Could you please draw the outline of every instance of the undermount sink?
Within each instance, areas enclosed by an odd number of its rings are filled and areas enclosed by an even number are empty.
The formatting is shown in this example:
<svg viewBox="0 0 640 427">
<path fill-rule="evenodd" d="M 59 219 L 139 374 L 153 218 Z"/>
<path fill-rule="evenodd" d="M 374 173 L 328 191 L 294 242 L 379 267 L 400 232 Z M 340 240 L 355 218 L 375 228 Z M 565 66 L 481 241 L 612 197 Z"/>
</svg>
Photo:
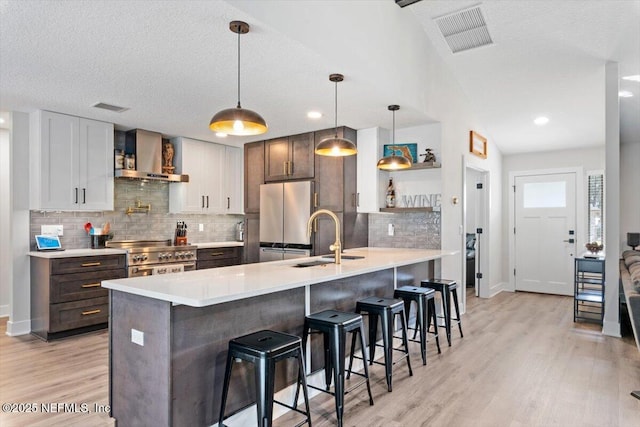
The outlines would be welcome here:
<svg viewBox="0 0 640 427">
<path fill-rule="evenodd" d="M 315 261 L 303 262 L 305 263 L 300 263 L 293 265 L 293 267 L 300 268 L 310 267 L 314 266 L 323 265 L 329 264 L 334 262 L 333 261 L 313 260 Z"/>
<path fill-rule="evenodd" d="M 342 260 L 348 260 L 361 259 L 365 258 L 364 256 L 352 255 L 348 255 L 342 254 L 341 257 Z M 335 255 L 334 254 L 330 254 L 328 255 L 322 255 L 322 258 L 326 258 L 335 259 Z"/>
</svg>

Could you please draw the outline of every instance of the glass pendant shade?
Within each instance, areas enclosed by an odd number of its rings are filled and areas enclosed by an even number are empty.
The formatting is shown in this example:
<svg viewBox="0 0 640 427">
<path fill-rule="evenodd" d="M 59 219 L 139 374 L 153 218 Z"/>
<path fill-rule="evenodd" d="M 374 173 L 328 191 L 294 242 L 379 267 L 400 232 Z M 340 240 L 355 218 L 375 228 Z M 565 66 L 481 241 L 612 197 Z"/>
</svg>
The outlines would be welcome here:
<svg viewBox="0 0 640 427">
<path fill-rule="evenodd" d="M 355 155 L 357 151 L 356 145 L 351 141 L 347 139 L 338 137 L 337 126 L 337 83 L 343 81 L 344 76 L 340 74 L 330 74 L 329 80 L 335 83 L 335 135 L 336 136 L 324 139 L 316 146 L 315 151 L 316 154 L 324 156 L 340 157 L 344 156 Z"/>
<path fill-rule="evenodd" d="M 383 170 L 391 171 L 411 168 L 412 165 L 411 160 L 401 155 L 397 155 L 395 150 L 392 149 L 392 154 L 384 157 L 380 159 L 377 163 L 377 168 Z M 393 112 L 392 146 L 395 144 L 395 112 L 401 108 L 397 105 L 390 105 L 387 109 Z"/>
<path fill-rule="evenodd" d="M 251 110 L 236 107 L 223 110 L 215 114 L 211 120 L 209 127 L 212 131 L 225 133 L 231 135 L 243 136 L 250 135 L 258 135 L 266 132 L 268 128 L 264 119 L 257 113 Z"/>
<path fill-rule="evenodd" d="M 240 102 L 240 35 L 245 34 L 249 32 L 249 25 L 241 21 L 232 21 L 229 26 L 230 30 L 238 35 L 238 71 L 237 84 L 238 100 L 236 108 L 231 108 L 220 111 L 214 115 L 210 121 L 209 128 L 213 131 L 230 135 L 241 136 L 256 135 L 265 133 L 268 129 L 266 122 L 259 114 L 251 110 L 243 109 Z"/>
</svg>

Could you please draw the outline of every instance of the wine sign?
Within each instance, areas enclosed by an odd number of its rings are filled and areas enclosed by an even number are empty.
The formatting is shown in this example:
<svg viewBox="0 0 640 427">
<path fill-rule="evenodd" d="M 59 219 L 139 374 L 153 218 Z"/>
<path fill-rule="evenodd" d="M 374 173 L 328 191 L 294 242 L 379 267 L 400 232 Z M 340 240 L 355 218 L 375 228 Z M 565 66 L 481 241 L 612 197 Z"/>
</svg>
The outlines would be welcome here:
<svg viewBox="0 0 640 427">
<path fill-rule="evenodd" d="M 432 194 L 402 195 L 402 207 L 412 208 L 417 207 L 441 207 L 441 193 Z"/>
</svg>

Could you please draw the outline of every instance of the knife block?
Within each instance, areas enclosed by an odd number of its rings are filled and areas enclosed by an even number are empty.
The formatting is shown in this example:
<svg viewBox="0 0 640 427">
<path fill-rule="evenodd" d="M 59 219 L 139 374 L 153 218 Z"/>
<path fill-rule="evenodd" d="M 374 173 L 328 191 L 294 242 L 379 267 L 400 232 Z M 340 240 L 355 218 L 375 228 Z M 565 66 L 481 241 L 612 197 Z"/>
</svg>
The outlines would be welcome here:
<svg viewBox="0 0 640 427">
<path fill-rule="evenodd" d="M 175 245 L 178 246 L 183 246 L 188 244 L 187 241 L 187 237 L 177 237 L 176 235 L 174 242 Z"/>
</svg>

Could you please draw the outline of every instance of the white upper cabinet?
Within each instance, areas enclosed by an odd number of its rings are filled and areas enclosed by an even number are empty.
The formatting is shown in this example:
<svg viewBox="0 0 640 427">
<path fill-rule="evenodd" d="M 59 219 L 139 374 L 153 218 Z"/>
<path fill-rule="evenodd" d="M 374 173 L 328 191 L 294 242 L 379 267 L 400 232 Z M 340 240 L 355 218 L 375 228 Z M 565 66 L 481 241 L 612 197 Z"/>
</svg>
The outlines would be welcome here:
<svg viewBox="0 0 640 427">
<path fill-rule="evenodd" d="M 169 207 L 171 213 L 225 213 L 227 204 L 226 194 L 224 190 L 225 152 L 225 146 L 208 142 L 179 137 L 172 140 L 175 148 L 175 155 L 174 162 L 177 173 L 189 175 L 189 183 L 178 183 L 170 185 L 170 194 Z"/>
<path fill-rule="evenodd" d="M 384 207 L 386 184 L 385 179 L 388 180 L 389 173 L 377 169 L 377 163 L 381 156 L 382 152 L 380 147 L 389 140 L 389 131 L 383 128 L 375 127 L 376 128 L 363 129 L 357 131 L 358 148 L 357 161 L 357 212 L 362 213 L 378 213 L 380 208 Z"/>
<path fill-rule="evenodd" d="M 89 211 L 113 210 L 114 202 L 113 160 L 114 150 L 114 128 L 113 124 L 44 111 L 39 111 L 31 114 L 31 123 L 30 156 L 31 160 L 30 205 L 31 209 Z"/>
<path fill-rule="evenodd" d="M 224 179 L 224 187 L 225 195 L 223 201 L 225 210 L 224 212 L 230 214 L 243 214 L 244 208 L 244 200 L 243 193 L 244 185 L 243 180 L 244 176 L 243 169 L 244 165 L 243 156 L 243 149 L 229 146 L 225 146 Z"/>
</svg>

